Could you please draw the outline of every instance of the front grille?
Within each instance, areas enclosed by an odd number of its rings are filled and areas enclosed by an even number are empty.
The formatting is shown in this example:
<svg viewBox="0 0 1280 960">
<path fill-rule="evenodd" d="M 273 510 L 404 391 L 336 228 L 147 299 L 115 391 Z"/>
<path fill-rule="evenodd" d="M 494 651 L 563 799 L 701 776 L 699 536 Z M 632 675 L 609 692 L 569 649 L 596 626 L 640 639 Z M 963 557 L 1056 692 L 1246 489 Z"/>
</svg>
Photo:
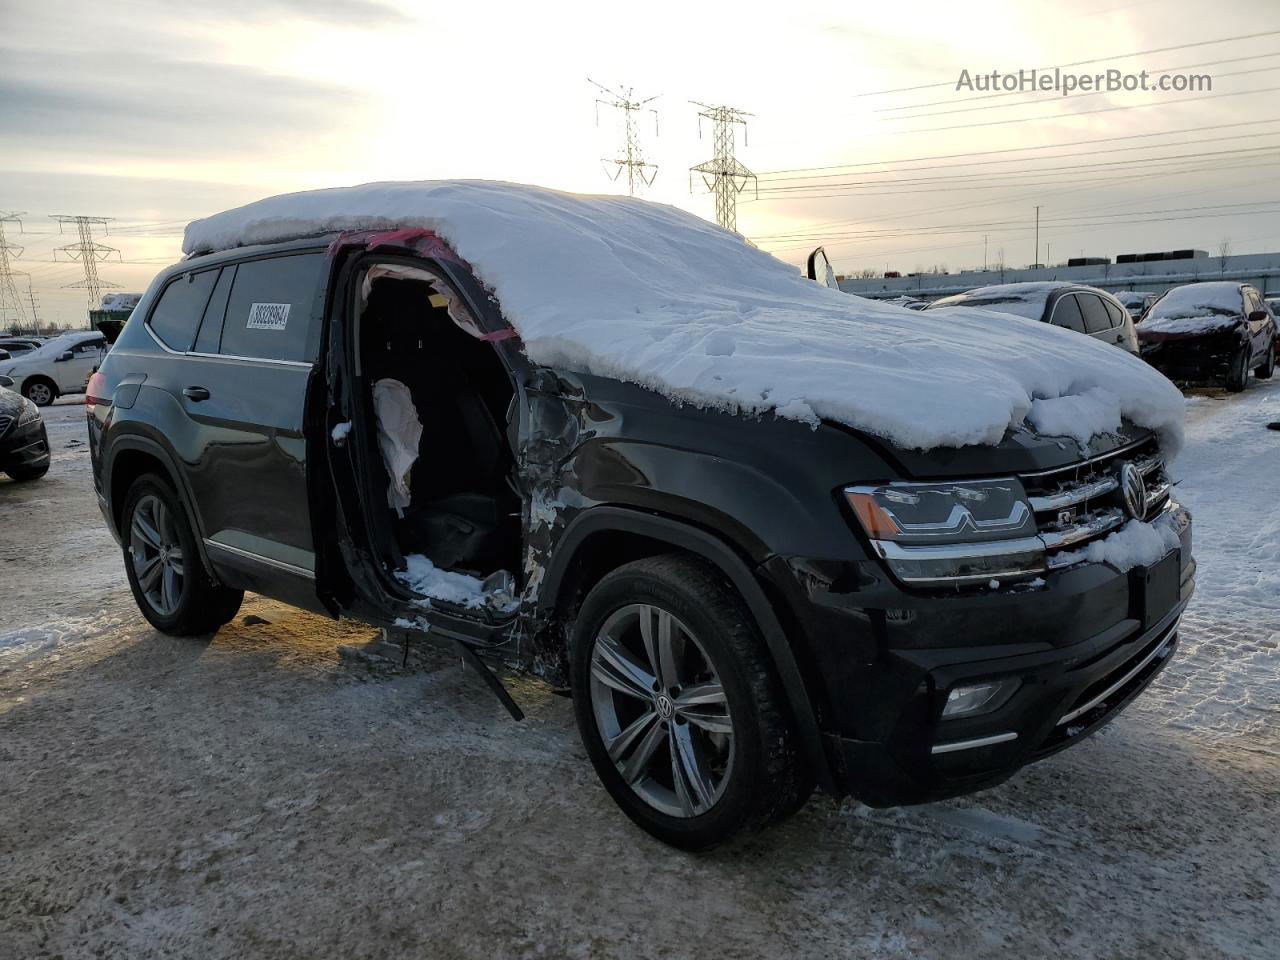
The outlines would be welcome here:
<svg viewBox="0 0 1280 960">
<path fill-rule="evenodd" d="M 1155 436 L 1104 455 L 1063 468 L 1020 476 L 1035 514 L 1038 531 L 1047 548 L 1047 563 L 1050 568 L 1067 565 L 1075 560 L 1070 553 L 1119 528 L 1132 517 L 1124 505 L 1119 474 L 1122 464 L 1131 463 L 1143 477 L 1147 491 L 1145 519 L 1150 520 L 1159 515 L 1169 497 L 1170 485 Z"/>
<path fill-rule="evenodd" d="M 13 421 L 13 417 L 5 415 L 6 416 L 0 416 L 0 438 L 7 432 Z"/>
</svg>

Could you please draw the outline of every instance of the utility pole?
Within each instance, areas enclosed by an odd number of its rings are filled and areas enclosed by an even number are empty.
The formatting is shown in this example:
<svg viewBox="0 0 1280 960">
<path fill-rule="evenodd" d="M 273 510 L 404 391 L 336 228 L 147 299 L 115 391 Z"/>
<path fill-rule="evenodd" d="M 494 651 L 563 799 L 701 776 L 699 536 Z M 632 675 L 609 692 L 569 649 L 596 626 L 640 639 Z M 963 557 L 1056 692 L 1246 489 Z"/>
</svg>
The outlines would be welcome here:
<svg viewBox="0 0 1280 960">
<path fill-rule="evenodd" d="M 18 259 L 25 248 L 8 242 L 4 235 L 5 223 L 16 223 L 21 231 L 21 213 L 15 212 L 0 211 L 0 321 L 9 322 L 17 322 L 20 326 L 25 318 L 23 308 L 13 279 L 15 274 L 10 263 L 10 258 Z"/>
<path fill-rule="evenodd" d="M 119 250 L 96 242 L 92 235 L 92 225 L 101 224 L 106 232 L 106 226 L 113 218 L 94 217 L 75 215 L 50 215 L 58 223 L 61 233 L 65 224 L 72 223 L 77 227 L 79 241 L 54 249 L 54 259 L 57 263 L 59 251 L 73 261 L 81 261 L 85 275 L 83 280 L 64 285 L 65 288 L 82 288 L 86 290 L 89 310 L 96 309 L 101 303 L 101 289 L 118 287 L 119 285 L 100 278 L 97 271 L 97 262 L 106 260 L 114 253 L 119 261 Z"/>
<path fill-rule="evenodd" d="M 988 247 L 989 235 L 984 235 L 984 262 L 983 271 L 986 272 L 988 268 Z"/>
<path fill-rule="evenodd" d="M 743 124 L 745 145 L 746 118 L 752 114 L 729 106 L 713 106 L 695 101 L 690 102 L 702 108 L 699 113 L 699 132 L 701 136 L 701 117 L 713 122 L 714 158 L 689 168 L 691 173 L 699 173 L 708 190 L 714 193 L 716 201 L 716 219 L 720 226 L 731 231 L 737 232 L 736 200 L 748 181 L 756 182 L 756 175 L 736 159 L 734 125 Z M 692 175 L 689 184 L 692 190 Z"/>
<path fill-rule="evenodd" d="M 599 126 L 599 106 L 603 105 L 622 111 L 624 119 L 624 142 L 621 156 L 613 160 L 602 158 L 602 163 L 614 165 L 615 170 L 610 179 L 616 182 L 625 171 L 630 197 L 635 195 L 638 183 L 647 186 L 651 185 L 656 177 L 658 166 L 644 161 L 634 114 L 641 111 L 652 112 L 655 122 L 655 137 L 658 133 L 657 109 L 645 107 L 658 96 L 635 100 L 633 88 L 620 88 L 613 90 L 588 78 L 588 82 L 607 95 L 609 99 L 596 99 L 596 121 Z"/>
<path fill-rule="evenodd" d="M 1033 259 L 1033 265 L 1040 263 L 1039 256 L 1039 221 L 1040 207 L 1038 204 L 1035 208 L 1036 223 L 1035 221 L 1035 253 Z"/>
</svg>

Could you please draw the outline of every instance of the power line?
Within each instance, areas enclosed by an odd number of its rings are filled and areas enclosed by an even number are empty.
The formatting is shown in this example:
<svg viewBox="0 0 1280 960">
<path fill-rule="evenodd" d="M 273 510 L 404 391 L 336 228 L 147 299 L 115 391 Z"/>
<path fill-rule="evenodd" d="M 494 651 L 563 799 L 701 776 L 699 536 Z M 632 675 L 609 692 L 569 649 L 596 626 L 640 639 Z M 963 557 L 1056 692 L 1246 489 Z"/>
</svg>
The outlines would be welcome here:
<svg viewBox="0 0 1280 960">
<path fill-rule="evenodd" d="M 1280 30 L 1271 30 L 1256 33 L 1143 50 L 1035 68 L 1038 71 L 1066 68 L 1177 50 L 1258 38 L 1280 34 Z M 853 94 L 857 98 L 885 95 L 918 90 L 954 86 L 950 81 Z"/>
<path fill-rule="evenodd" d="M 1262 153 L 1280 150 L 1280 145 L 1238 148 L 1220 151 L 1203 151 L 1165 156 L 1106 161 L 1094 164 L 1077 164 L 1035 168 L 1030 170 L 958 174 L 912 178 L 902 178 L 886 181 L 847 181 L 835 183 L 815 183 L 786 186 L 764 186 L 761 191 L 766 194 L 864 186 L 873 187 L 898 185 L 955 182 L 999 176 L 1003 178 L 1035 176 L 1060 171 L 1079 171 L 1110 167 L 1172 163 L 1183 159 L 1234 156 L 1245 154 Z M 894 171 L 873 171 L 868 175 L 880 175 Z"/>
<path fill-rule="evenodd" d="M 1108 107 L 1062 114 L 1050 114 L 975 123 L 913 129 L 896 131 L 898 135 L 1004 125 L 1043 120 L 1072 119 L 1083 116 L 1136 109 L 1159 107 L 1206 100 L 1274 92 L 1280 90 L 1280 86 L 1241 91 L 1227 91 L 1173 100 Z"/>
<path fill-rule="evenodd" d="M 1280 130 L 1261 132 L 1255 130 L 1247 133 L 1191 139 L 1157 144 L 1145 144 L 1094 150 L 1082 153 L 1057 154 L 1035 157 L 1015 157 L 901 168 L 867 171 L 867 176 L 901 172 L 912 173 L 928 170 L 948 169 L 999 164 L 1038 162 L 1044 160 L 1067 159 L 1078 157 L 1090 157 L 1103 154 L 1138 151 L 1161 150 L 1171 147 L 1207 143 L 1215 144 L 1234 139 L 1255 139 L 1259 137 L 1280 136 Z M 800 180 L 825 180 L 848 175 L 844 172 L 776 177 L 769 178 L 764 189 L 773 190 L 768 184 Z M 1254 127 L 1261 123 L 1277 121 L 1251 121 L 1244 125 Z M 1030 149 L 1045 149 L 1044 145 L 1033 148 L 1013 148 L 1020 151 Z"/>
<path fill-rule="evenodd" d="M 934 155 L 878 161 L 799 168 L 782 168 L 761 173 L 761 178 L 770 178 L 777 174 L 846 169 L 895 163 L 905 163 L 1022 152 L 1159 137 L 1212 130 L 1243 127 L 1255 127 L 1260 124 L 1280 122 L 1280 117 L 1261 120 L 1253 120 L 1203 126 L 1156 132 L 1016 147 L 940 155 Z M 1156 148 L 1163 145 L 1151 145 Z"/>
<path fill-rule="evenodd" d="M 104 287 L 115 288 L 119 285 L 98 277 L 97 263 L 108 258 L 114 253 L 119 260 L 119 250 L 93 241 L 92 226 L 97 223 L 105 228 L 112 218 L 96 217 L 77 215 L 51 215 L 51 219 L 59 223 L 60 231 L 65 223 L 75 223 L 80 241 L 54 249 L 55 262 L 59 252 L 65 253 L 71 260 L 81 262 L 84 272 L 84 280 L 64 285 L 67 289 L 80 288 L 86 289 L 89 310 L 97 309 L 101 302 L 101 291 Z"/>
<path fill-rule="evenodd" d="M 701 118 L 707 118 L 713 125 L 714 157 L 690 168 L 690 188 L 692 192 L 692 173 L 700 174 L 705 185 L 715 195 L 717 223 L 725 229 L 737 232 L 736 201 L 748 181 L 756 182 L 756 175 L 735 158 L 735 124 L 743 125 L 745 142 L 746 118 L 752 114 L 726 105 L 714 106 L 695 101 L 690 101 L 701 108 L 699 115 L 699 132 L 701 136 Z"/>
<path fill-rule="evenodd" d="M 612 161 L 602 157 L 602 163 L 614 165 L 616 169 L 610 179 L 616 182 L 625 171 L 630 197 L 635 195 L 637 182 L 650 186 L 656 177 L 658 166 L 644 161 L 640 141 L 633 114 L 642 111 L 653 113 L 655 123 L 655 137 L 658 132 L 657 110 L 645 106 L 658 96 L 635 100 L 633 88 L 620 88 L 612 90 L 587 77 L 589 82 L 607 95 L 609 100 L 596 99 L 596 121 L 599 125 L 599 108 L 600 104 L 622 111 L 624 119 L 624 139 L 622 155 Z"/>
</svg>

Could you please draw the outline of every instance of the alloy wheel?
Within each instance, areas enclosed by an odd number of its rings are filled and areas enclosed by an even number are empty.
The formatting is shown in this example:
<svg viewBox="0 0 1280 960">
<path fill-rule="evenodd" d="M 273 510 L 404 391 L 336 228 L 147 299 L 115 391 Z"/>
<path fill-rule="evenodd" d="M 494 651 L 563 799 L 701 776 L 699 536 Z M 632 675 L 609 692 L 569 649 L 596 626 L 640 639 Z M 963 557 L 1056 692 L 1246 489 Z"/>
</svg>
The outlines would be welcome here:
<svg viewBox="0 0 1280 960">
<path fill-rule="evenodd" d="M 53 393 L 51 389 L 46 383 L 39 382 L 28 385 L 26 392 L 27 398 L 38 406 L 46 406 L 53 402 Z"/>
<path fill-rule="evenodd" d="M 722 683 L 704 647 L 685 625 L 669 611 L 650 604 L 632 604 L 619 608 L 604 621 L 595 638 L 590 665 L 590 697 L 597 730 L 609 757 L 624 780 L 641 799 L 661 813 L 687 819 L 706 813 L 716 804 L 729 780 L 734 760 L 734 737 L 731 717 Z"/>
<path fill-rule="evenodd" d="M 157 495 L 148 494 L 137 501 L 130 523 L 130 555 L 134 573 L 140 590 L 153 610 L 162 617 L 172 616 L 177 610 L 181 598 L 184 572 L 184 557 L 175 519 L 171 511 Z"/>
</svg>

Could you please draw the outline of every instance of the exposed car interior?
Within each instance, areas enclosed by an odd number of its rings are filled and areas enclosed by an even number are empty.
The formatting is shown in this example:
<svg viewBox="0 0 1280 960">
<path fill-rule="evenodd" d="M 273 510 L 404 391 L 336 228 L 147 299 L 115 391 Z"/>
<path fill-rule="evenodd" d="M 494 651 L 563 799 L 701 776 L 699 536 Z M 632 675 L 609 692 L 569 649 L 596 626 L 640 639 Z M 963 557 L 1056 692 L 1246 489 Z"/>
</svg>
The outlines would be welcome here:
<svg viewBox="0 0 1280 960">
<path fill-rule="evenodd" d="M 373 542 L 385 544 L 384 564 L 391 570 L 403 569 L 405 555 L 421 554 L 439 568 L 485 577 L 499 570 L 518 570 L 521 502 L 514 486 L 514 459 L 507 429 L 514 404 L 514 390 L 508 371 L 467 310 L 444 281 L 417 267 L 378 265 L 366 270 L 357 325 L 359 391 L 371 429 L 363 433 L 379 449 L 366 458 L 371 465 L 372 504 L 387 503 L 386 511 L 372 510 L 374 518 L 386 516 L 387 530 L 374 532 Z"/>
</svg>

